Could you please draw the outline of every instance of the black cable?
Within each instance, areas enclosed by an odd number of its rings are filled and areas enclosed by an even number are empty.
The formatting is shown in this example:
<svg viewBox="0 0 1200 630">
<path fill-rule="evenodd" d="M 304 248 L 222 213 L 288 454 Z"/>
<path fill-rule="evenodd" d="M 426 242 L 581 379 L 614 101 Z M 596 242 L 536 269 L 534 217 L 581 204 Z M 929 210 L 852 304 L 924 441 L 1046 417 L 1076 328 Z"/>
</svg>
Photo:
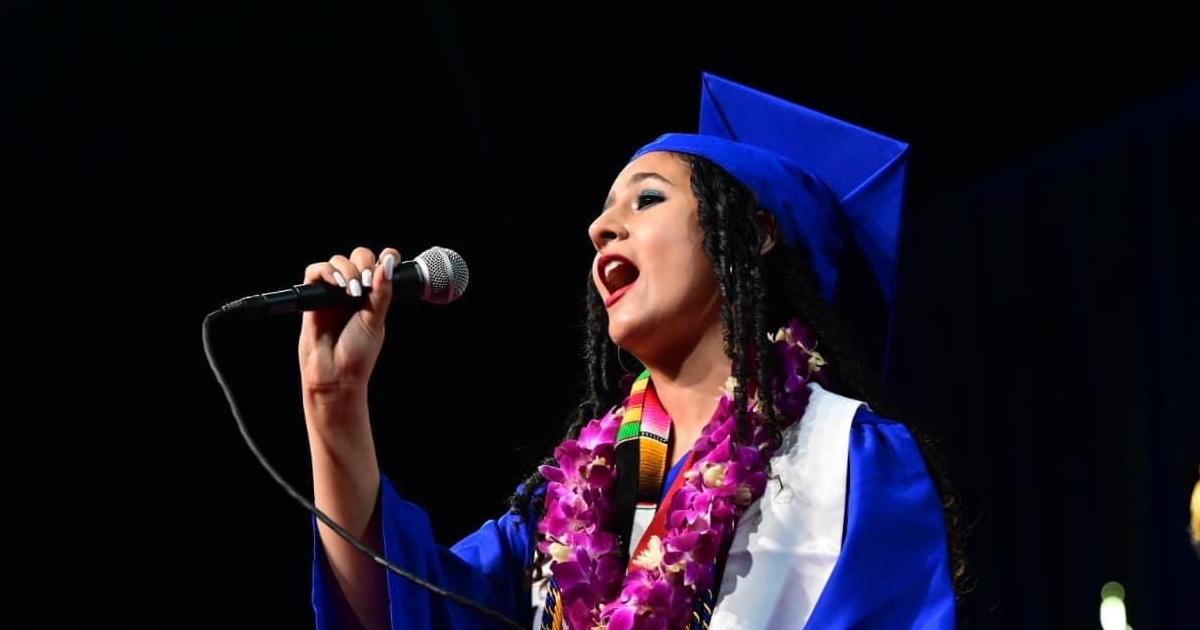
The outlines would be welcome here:
<svg viewBox="0 0 1200 630">
<path fill-rule="evenodd" d="M 223 391 L 242 436 L 250 450 L 275 481 L 293 498 L 358 550 L 389 570 L 436 594 L 495 619 L 517 630 L 528 630 L 501 613 L 456 593 L 444 589 L 393 564 L 373 549 L 360 541 L 320 510 L 311 502 L 297 491 L 272 467 L 250 436 L 230 388 L 218 368 L 210 343 L 210 326 L 215 317 L 224 313 L 223 309 L 211 312 L 205 317 L 202 327 L 202 337 L 205 353 L 212 371 Z"/>
</svg>

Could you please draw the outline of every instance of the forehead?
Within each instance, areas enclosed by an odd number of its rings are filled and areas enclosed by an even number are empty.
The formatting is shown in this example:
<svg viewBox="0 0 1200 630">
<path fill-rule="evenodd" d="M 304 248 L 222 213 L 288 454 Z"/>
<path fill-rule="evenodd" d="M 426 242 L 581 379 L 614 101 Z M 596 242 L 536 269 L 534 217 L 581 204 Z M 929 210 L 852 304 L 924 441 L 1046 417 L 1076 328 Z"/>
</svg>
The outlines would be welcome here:
<svg viewBox="0 0 1200 630">
<path fill-rule="evenodd" d="M 690 167 L 680 157 L 668 152 L 657 151 L 647 153 L 628 163 L 617 176 L 613 184 L 613 191 L 628 185 L 635 174 L 650 172 L 656 173 L 664 177 L 677 186 L 685 187 L 690 180 Z"/>
</svg>

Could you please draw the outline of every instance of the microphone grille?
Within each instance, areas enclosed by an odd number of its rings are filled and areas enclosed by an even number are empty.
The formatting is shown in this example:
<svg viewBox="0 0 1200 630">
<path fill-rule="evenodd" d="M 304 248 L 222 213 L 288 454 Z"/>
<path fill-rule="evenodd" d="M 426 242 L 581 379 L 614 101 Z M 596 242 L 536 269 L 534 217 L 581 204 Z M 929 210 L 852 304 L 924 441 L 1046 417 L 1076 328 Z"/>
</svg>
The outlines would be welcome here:
<svg viewBox="0 0 1200 630">
<path fill-rule="evenodd" d="M 426 288 L 425 300 L 437 304 L 447 304 L 460 298 L 467 288 L 469 277 L 468 269 L 464 259 L 455 251 L 441 247 L 432 247 L 417 257 L 424 265 L 428 273 L 428 284 Z"/>
</svg>

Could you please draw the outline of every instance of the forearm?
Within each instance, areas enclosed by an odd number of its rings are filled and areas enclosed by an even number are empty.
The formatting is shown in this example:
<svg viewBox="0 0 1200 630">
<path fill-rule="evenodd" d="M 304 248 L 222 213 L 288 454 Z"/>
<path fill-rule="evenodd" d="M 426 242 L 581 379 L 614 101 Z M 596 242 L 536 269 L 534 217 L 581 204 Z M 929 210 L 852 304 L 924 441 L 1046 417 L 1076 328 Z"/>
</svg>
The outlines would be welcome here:
<svg viewBox="0 0 1200 630">
<path fill-rule="evenodd" d="M 380 516 L 377 511 L 380 477 L 364 392 L 335 396 L 305 392 L 304 403 L 312 463 L 315 502 L 318 508 L 370 547 L 382 551 Z M 318 523 L 318 532 L 333 574 L 350 610 L 359 621 L 369 628 L 387 628 L 388 622 L 386 572 L 382 567 L 354 548 L 323 523 Z"/>
</svg>

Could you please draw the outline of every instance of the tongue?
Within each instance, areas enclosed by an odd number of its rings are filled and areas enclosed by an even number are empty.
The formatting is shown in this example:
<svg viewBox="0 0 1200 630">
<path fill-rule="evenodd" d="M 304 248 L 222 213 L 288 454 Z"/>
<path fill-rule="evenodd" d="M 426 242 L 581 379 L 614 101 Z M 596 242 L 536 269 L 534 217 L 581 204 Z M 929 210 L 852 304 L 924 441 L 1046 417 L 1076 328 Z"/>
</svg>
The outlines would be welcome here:
<svg viewBox="0 0 1200 630">
<path fill-rule="evenodd" d="M 634 282 L 637 278 L 639 274 L 638 270 L 632 264 L 621 264 L 614 269 L 608 274 L 607 283 L 611 291 L 614 292 Z"/>
</svg>

